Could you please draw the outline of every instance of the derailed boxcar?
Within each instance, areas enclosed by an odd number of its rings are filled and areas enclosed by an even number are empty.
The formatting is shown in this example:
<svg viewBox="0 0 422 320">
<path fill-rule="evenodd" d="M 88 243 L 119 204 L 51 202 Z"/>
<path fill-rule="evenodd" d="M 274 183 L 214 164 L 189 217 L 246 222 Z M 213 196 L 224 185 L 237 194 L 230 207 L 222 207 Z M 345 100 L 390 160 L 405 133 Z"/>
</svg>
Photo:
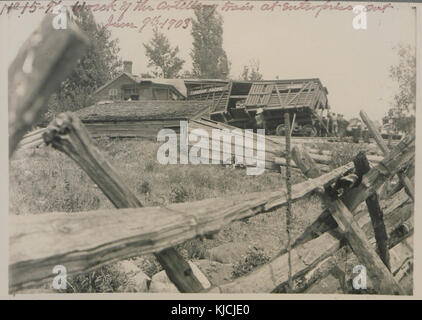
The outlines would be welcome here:
<svg viewBox="0 0 422 320">
<path fill-rule="evenodd" d="M 315 79 L 284 80 L 258 81 L 231 81 L 216 83 L 205 83 L 200 86 L 198 81 L 195 87 L 192 83 L 190 91 L 188 83 L 188 99 L 212 99 L 213 103 L 209 114 L 212 120 L 223 122 L 242 128 L 265 128 L 268 134 L 284 135 L 284 116 L 286 112 L 290 115 L 290 119 L 294 126 L 292 134 L 306 136 L 315 136 L 323 131 L 328 132 L 327 125 L 327 120 L 323 118 L 324 111 L 329 109 L 327 97 L 328 91 L 316 77 Z"/>
</svg>

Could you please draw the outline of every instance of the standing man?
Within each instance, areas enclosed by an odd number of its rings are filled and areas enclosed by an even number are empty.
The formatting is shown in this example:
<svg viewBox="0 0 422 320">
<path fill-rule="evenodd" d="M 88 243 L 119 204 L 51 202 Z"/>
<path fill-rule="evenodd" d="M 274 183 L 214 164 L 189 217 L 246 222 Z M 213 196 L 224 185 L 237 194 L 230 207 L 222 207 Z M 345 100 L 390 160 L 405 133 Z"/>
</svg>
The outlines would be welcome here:
<svg viewBox="0 0 422 320">
<path fill-rule="evenodd" d="M 317 131 L 317 136 L 320 137 L 322 136 L 322 127 L 319 119 L 317 118 L 316 117 L 314 124 L 315 127 Z"/>
<path fill-rule="evenodd" d="M 332 113 L 328 111 L 327 112 L 327 120 L 326 127 L 327 125 L 328 135 L 326 136 L 331 136 L 333 132 L 332 131 Z"/>
<path fill-rule="evenodd" d="M 266 125 L 264 115 L 264 111 L 262 108 L 258 108 L 260 109 L 257 109 L 255 117 L 255 125 L 256 129 L 266 129 Z"/>
<path fill-rule="evenodd" d="M 336 114 L 334 112 L 332 115 L 332 132 L 335 137 L 339 136 L 338 135 L 338 119 Z"/>
<path fill-rule="evenodd" d="M 326 117 L 326 116 L 323 115 L 322 117 L 321 130 L 322 136 L 325 137 L 328 135 L 328 129 L 327 124 L 328 126 L 328 121 Z"/>
</svg>

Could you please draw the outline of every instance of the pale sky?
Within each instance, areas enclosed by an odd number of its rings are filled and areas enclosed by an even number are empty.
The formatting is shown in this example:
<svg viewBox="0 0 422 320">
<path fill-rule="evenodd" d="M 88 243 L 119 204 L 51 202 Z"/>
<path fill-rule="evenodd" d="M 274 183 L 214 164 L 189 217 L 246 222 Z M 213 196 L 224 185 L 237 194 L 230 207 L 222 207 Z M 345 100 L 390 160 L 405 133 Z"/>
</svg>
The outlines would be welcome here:
<svg viewBox="0 0 422 320">
<path fill-rule="evenodd" d="M 265 12 L 257 9 L 265 2 L 248 2 L 256 7 L 252 12 L 240 11 L 222 12 L 221 8 L 225 1 L 220 1 L 217 10 L 223 15 L 224 23 L 223 46 L 231 63 L 231 76 L 237 79 L 244 65 L 252 59 L 259 60 L 261 71 L 265 79 L 272 80 L 277 76 L 281 79 L 310 78 L 319 78 L 329 91 L 328 99 L 333 111 L 344 114 L 347 119 L 358 116 L 359 110 L 364 109 L 373 120 L 381 120 L 389 106 L 397 86 L 388 76 L 390 66 L 399 62 L 393 47 L 399 43 L 415 45 L 415 14 L 410 4 L 392 3 L 393 8 L 383 12 L 367 12 L 367 30 L 355 30 L 352 25 L 352 20 L 357 15 L 350 11 L 322 11 L 318 17 L 314 17 L 315 13 L 302 11 L 290 12 L 285 11 Z M 151 38 L 152 30 L 149 24 L 141 33 L 134 29 L 123 29 L 111 28 L 112 36 L 119 39 L 120 57 L 124 60 L 132 60 L 134 74 L 148 71 L 143 44 Z M 20 17 L 16 14 L 11 14 L 8 19 L 10 39 L 8 47 L 10 63 L 20 46 L 40 20 L 43 14 L 27 14 Z M 187 29 L 180 28 L 168 30 L 162 29 L 168 36 L 172 45 L 179 45 L 180 57 L 186 60 L 184 69 L 191 70 L 191 60 L 189 54 L 192 47 L 191 23 Z M 191 10 L 172 10 L 167 11 L 137 12 L 128 11 L 123 20 L 140 26 L 145 18 L 159 16 L 163 23 L 167 18 L 183 19 L 194 16 Z M 98 22 L 106 22 L 111 12 L 94 14 Z M 155 8 L 160 1 L 151 1 L 147 2 Z M 360 4 L 353 1 L 353 5 Z"/>
</svg>

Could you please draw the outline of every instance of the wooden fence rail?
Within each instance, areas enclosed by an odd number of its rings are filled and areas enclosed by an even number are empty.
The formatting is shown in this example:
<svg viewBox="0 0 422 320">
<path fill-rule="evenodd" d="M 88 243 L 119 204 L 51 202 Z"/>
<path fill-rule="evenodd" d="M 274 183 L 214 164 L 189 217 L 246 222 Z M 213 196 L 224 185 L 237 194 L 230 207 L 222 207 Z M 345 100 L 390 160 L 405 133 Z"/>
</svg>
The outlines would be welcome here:
<svg viewBox="0 0 422 320">
<path fill-rule="evenodd" d="M 8 98 L 9 112 L 9 156 L 12 155 L 22 137 L 41 116 L 46 109 L 49 96 L 58 89 L 61 83 L 68 76 L 87 47 L 87 39 L 80 31 L 74 23 L 69 20 L 68 28 L 57 30 L 53 28 L 52 23 L 54 16 L 49 14 L 43 20 L 39 27 L 27 40 L 20 49 L 16 57 L 10 66 L 8 72 L 9 94 Z"/>
<path fill-rule="evenodd" d="M 287 285 L 288 277 L 288 270 L 287 253 L 283 252 L 269 263 L 257 268 L 249 274 L 239 278 L 229 283 L 220 285 L 212 288 L 207 292 L 224 293 L 268 293 L 276 291 L 280 288 Z M 341 247 L 341 239 L 329 233 L 324 234 L 308 242 L 294 247 L 291 252 L 292 260 L 292 269 L 293 279 L 297 279 L 312 271 L 318 264 L 338 251 Z M 391 210 L 387 211 L 385 218 L 388 228 L 388 232 L 391 233 L 404 224 L 411 215 L 412 210 L 409 206 L 404 210 Z M 359 221 L 370 240 L 373 238 L 370 236 L 371 224 L 363 215 Z M 398 242 L 391 242 L 390 247 L 394 246 Z M 409 229 L 406 236 L 412 233 Z"/>
<path fill-rule="evenodd" d="M 69 275 L 85 272 L 104 263 L 145 253 L 155 252 L 195 237 L 215 233 L 232 221 L 242 219 L 286 205 L 286 193 L 284 188 L 270 193 L 262 192 L 224 198 L 211 199 L 162 207 L 110 210 L 105 210 L 75 213 L 48 213 L 36 215 L 10 216 L 10 269 L 11 287 L 15 289 L 33 285 L 37 282 L 52 278 L 51 270 L 58 262 L 65 264 Z M 308 195 L 314 190 L 331 184 L 341 176 L 351 171 L 354 165 L 348 164 L 314 180 L 310 180 L 292 187 L 292 200 L 298 200 Z"/>
<path fill-rule="evenodd" d="M 51 144 L 54 148 L 64 153 L 77 163 L 90 177 L 99 187 L 116 208 L 129 208 L 142 207 L 142 205 L 131 190 L 127 187 L 111 164 L 107 161 L 93 143 L 86 129 L 77 117 L 71 113 L 65 113 L 58 116 L 49 126 L 43 136 L 47 144 Z M 196 277 L 188 264 L 174 248 L 166 248 L 161 251 L 155 253 L 158 260 L 165 270 L 168 276 L 180 291 L 185 292 L 197 292 L 203 289 L 200 282 Z"/>
<path fill-rule="evenodd" d="M 390 152 L 389 151 L 388 146 L 382 138 L 380 134 L 373 123 L 369 118 L 366 113 L 362 110 L 361 109 L 360 114 L 362 119 L 366 125 L 368 129 L 374 138 L 379 147 L 385 156 L 386 155 Z M 402 184 L 403 184 L 411 198 L 414 200 L 414 189 L 413 185 L 407 176 L 404 175 L 398 172 L 398 176 Z"/>
<path fill-rule="evenodd" d="M 11 288 L 14 290 L 52 278 L 51 269 L 59 261 L 68 265 L 68 274 L 77 274 L 116 260 L 142 253 L 157 252 L 194 237 L 216 232 L 231 221 L 248 217 L 263 212 L 269 211 L 286 204 L 286 190 L 282 189 L 274 192 L 254 193 L 236 197 L 204 200 L 198 202 L 178 204 L 167 207 L 131 209 L 122 209 L 118 211 L 98 211 L 74 214 L 54 213 L 29 216 L 11 216 L 10 237 L 11 255 L 10 260 Z M 55 121 L 45 139 L 64 151 L 87 171 L 93 180 L 103 187 L 105 176 L 113 176 L 112 171 L 105 160 L 98 161 L 94 152 L 88 152 L 88 157 L 84 155 L 90 142 L 80 138 L 85 136 L 79 129 L 84 126 L 74 117 L 68 115 Z M 414 137 L 403 141 L 376 167 L 370 170 L 364 177 L 366 182 L 351 199 L 351 206 L 355 207 L 364 200 L 375 190 L 388 178 L 414 158 Z M 353 170 L 353 162 L 326 174 L 293 186 L 292 199 L 296 201 L 316 190 L 323 189 Z M 318 193 L 314 195 L 324 209 L 324 200 Z M 318 222 L 322 218 L 315 211 L 313 220 Z M 126 194 L 121 189 L 117 188 L 116 193 Z M 297 239 L 307 238 L 306 233 Z M 106 187 L 104 192 L 109 193 L 110 188 Z M 35 247 L 30 244 L 44 243 Z M 356 196 L 360 201 L 354 201 Z"/>
</svg>

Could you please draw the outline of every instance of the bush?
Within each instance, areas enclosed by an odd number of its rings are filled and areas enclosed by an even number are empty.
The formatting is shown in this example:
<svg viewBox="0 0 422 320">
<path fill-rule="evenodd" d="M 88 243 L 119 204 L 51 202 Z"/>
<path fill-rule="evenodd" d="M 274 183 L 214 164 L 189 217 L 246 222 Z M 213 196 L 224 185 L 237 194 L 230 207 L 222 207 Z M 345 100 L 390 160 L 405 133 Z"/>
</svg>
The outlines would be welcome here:
<svg viewBox="0 0 422 320">
<path fill-rule="evenodd" d="M 172 187 L 171 192 L 170 199 L 171 197 L 171 202 L 178 203 L 185 202 L 188 198 L 189 194 L 188 193 L 182 185 L 180 185 Z"/>
<path fill-rule="evenodd" d="M 151 254 L 151 255 L 142 256 L 136 260 L 138 266 L 145 274 L 151 278 L 154 275 L 159 272 L 163 270 L 163 268 L 155 256 Z"/>
<path fill-rule="evenodd" d="M 245 275 L 252 271 L 255 268 L 268 262 L 270 259 L 265 253 L 262 249 L 253 248 L 248 251 L 243 259 L 234 265 L 232 273 L 233 278 L 237 278 Z"/>
<path fill-rule="evenodd" d="M 178 247 L 179 250 L 184 258 L 188 260 L 196 259 L 197 260 L 204 259 L 206 256 L 206 250 L 204 242 L 200 239 L 193 239 L 185 242 Z"/>
<path fill-rule="evenodd" d="M 93 293 L 102 292 L 100 293 L 109 292 L 119 292 L 121 288 L 127 286 L 129 281 L 126 275 L 119 272 L 116 268 L 111 265 L 107 265 L 94 271 L 87 274 L 80 275 L 73 277 L 68 280 L 67 287 L 65 292 L 70 293 Z"/>
<path fill-rule="evenodd" d="M 139 186 L 138 191 L 142 194 L 147 194 L 151 193 L 151 187 L 148 181 L 145 181 Z"/>
</svg>

